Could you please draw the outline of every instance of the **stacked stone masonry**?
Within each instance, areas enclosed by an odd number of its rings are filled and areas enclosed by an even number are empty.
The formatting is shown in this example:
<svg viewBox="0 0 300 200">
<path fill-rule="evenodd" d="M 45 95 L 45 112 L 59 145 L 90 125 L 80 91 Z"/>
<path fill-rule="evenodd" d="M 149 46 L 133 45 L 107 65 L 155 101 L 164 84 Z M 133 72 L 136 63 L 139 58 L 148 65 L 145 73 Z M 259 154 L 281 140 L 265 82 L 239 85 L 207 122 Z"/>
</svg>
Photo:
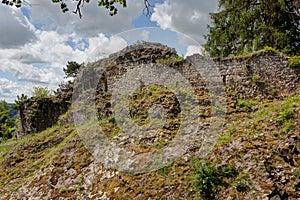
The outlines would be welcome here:
<svg viewBox="0 0 300 200">
<path fill-rule="evenodd" d="M 174 69 L 187 79 L 194 88 L 200 99 L 208 84 L 215 85 L 216 88 L 221 87 L 227 92 L 227 98 L 252 98 L 256 99 L 271 98 L 276 98 L 294 94 L 299 92 L 300 80 L 300 69 L 288 67 L 288 57 L 269 51 L 261 51 L 245 57 L 219 58 L 206 58 L 198 54 L 190 56 L 185 59 L 171 60 L 177 56 L 175 49 L 156 43 L 142 43 L 130 46 L 120 51 L 89 65 L 77 78 L 81 81 L 76 84 L 76 87 L 86 90 L 93 88 L 97 91 L 93 100 L 103 101 L 109 99 L 113 85 L 119 80 L 130 70 L 143 65 L 167 66 Z M 55 103 L 51 100 L 42 100 L 38 101 L 30 100 L 20 113 L 20 117 L 24 120 L 19 120 L 19 131 L 20 135 L 41 131 L 56 123 L 59 116 L 69 109 L 69 103 Z M 47 106 L 46 113 L 34 112 L 33 109 L 38 109 Z M 70 101 L 73 99 L 69 98 L 62 101 Z M 143 76 L 147 75 L 146 71 Z M 100 109 L 99 112 L 105 111 Z"/>
</svg>

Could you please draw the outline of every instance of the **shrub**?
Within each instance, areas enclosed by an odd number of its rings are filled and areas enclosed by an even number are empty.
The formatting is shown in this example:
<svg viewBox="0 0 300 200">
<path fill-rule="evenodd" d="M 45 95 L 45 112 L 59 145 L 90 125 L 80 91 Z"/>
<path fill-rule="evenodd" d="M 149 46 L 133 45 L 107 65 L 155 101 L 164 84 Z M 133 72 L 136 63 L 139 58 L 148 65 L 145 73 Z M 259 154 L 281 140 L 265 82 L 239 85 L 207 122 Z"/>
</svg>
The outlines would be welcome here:
<svg viewBox="0 0 300 200">
<path fill-rule="evenodd" d="M 300 68 L 300 56 L 294 56 L 290 58 L 289 62 L 289 66 L 293 68 Z"/>
<path fill-rule="evenodd" d="M 275 118 L 275 121 L 280 125 L 284 124 L 284 123 L 293 118 L 295 110 L 294 112 L 294 110 L 290 110 L 288 109 L 284 111 L 280 113 L 279 112 L 279 116 Z"/>
<path fill-rule="evenodd" d="M 168 65 L 181 61 L 182 61 L 185 59 L 181 56 L 176 55 L 172 55 L 170 56 L 166 56 L 166 57 L 162 59 L 158 59 L 157 58 L 156 63 L 160 64 L 164 64 Z"/>
<path fill-rule="evenodd" d="M 254 100 L 238 99 L 237 104 L 237 106 L 245 108 L 252 110 L 252 107 L 258 104 L 259 102 Z"/>
<path fill-rule="evenodd" d="M 207 159 L 204 163 L 200 162 L 196 163 L 195 168 L 194 166 L 195 172 L 194 180 L 195 182 L 195 189 L 197 190 L 206 197 L 209 198 L 213 198 L 221 186 L 228 186 L 228 183 L 226 182 L 226 178 L 231 178 L 237 176 L 237 171 L 234 166 L 230 165 L 226 165 L 219 168 L 216 166 L 216 162 L 209 162 Z"/>
<path fill-rule="evenodd" d="M 32 97 L 36 99 L 41 99 L 48 98 L 52 96 L 52 91 L 46 87 L 35 87 L 33 88 Z"/>
<path fill-rule="evenodd" d="M 234 185 L 238 192 L 245 192 L 249 190 L 250 190 L 250 189 L 251 182 L 249 174 L 245 173 L 244 173 L 240 175 L 235 179 L 234 184 Z"/>
</svg>

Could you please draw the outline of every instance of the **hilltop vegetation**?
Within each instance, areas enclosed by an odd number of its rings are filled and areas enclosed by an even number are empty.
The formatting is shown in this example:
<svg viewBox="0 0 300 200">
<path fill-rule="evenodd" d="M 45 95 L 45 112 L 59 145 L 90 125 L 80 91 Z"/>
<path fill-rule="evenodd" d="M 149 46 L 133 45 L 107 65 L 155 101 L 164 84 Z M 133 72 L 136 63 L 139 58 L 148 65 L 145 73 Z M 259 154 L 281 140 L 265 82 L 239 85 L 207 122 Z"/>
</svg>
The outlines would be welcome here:
<svg viewBox="0 0 300 200">
<path fill-rule="evenodd" d="M 32 122 L 21 139 L 9 139 L 0 143 L 0 199 L 27 199 L 31 198 L 46 199 L 108 199 L 223 199 L 299 199 L 299 164 L 300 101 L 298 68 L 291 68 L 289 60 L 282 56 L 272 52 L 261 52 L 248 57 L 230 58 L 217 61 L 224 74 L 223 82 L 226 86 L 226 113 L 217 105 L 211 105 L 209 91 L 200 76 L 195 73 L 188 62 L 175 55 L 175 50 L 160 44 L 144 43 L 130 47 L 88 66 L 82 74 L 89 78 L 86 82 L 72 82 L 61 86 L 54 96 L 45 88 L 36 90 L 36 96 L 30 99 L 21 96 L 19 104 L 23 110 L 23 127 Z M 182 120 L 183 102 L 178 100 L 179 95 L 190 104 L 194 91 L 200 107 L 199 122 L 200 128 L 187 146 L 183 154 L 167 164 L 156 162 L 156 166 L 145 172 L 126 171 L 114 166 L 110 167 L 95 157 L 82 136 L 93 136 L 92 144 L 97 144 L 99 138 L 105 138 L 119 147 L 141 155 L 146 152 L 156 152 L 171 144 L 173 139 L 178 135 L 178 128 Z M 183 90 L 178 95 L 167 87 L 156 84 L 142 84 L 128 96 L 128 104 L 118 104 L 120 108 L 128 105 L 132 122 L 144 130 L 150 129 L 150 134 L 142 134 L 137 137 L 133 134 L 122 131 L 117 121 L 117 117 L 112 111 L 112 97 L 108 85 L 114 83 L 127 72 L 125 63 L 146 64 L 153 66 L 153 62 L 163 67 L 161 63 L 175 68 L 188 78 L 195 88 L 195 91 Z M 93 93 L 94 105 L 89 107 L 90 96 L 77 95 L 78 103 L 85 106 L 88 116 L 93 109 L 97 111 L 97 119 L 84 121 L 80 118 L 81 126 L 74 126 L 74 112 L 82 113 L 81 106 L 69 107 L 73 90 L 80 89 L 85 94 L 91 91 L 91 80 L 97 80 L 97 90 Z M 206 127 L 212 121 L 212 106 L 216 106 L 216 112 L 225 114 L 221 129 L 209 131 Z M 204 139 L 212 133 L 217 136 L 216 145 L 212 145 Z M 102 77 L 94 78 L 95 73 L 102 64 L 106 67 Z M 97 123 L 104 129 L 104 137 L 93 133 Z M 156 127 L 152 117 L 154 114 L 164 117 Z M 207 156 L 203 156 L 202 146 L 212 146 Z M 286 72 L 280 77 L 276 77 L 278 69 Z M 206 63 L 210 61 L 202 58 L 196 62 Z M 224 63 L 229 64 L 234 63 L 231 67 L 224 68 Z M 65 104 L 64 113 L 59 107 Z M 35 131 L 42 124 L 42 131 Z M 252 96 L 246 92 L 251 90 Z M 179 143 L 187 143 L 182 139 Z M 84 128 L 83 134 L 79 131 Z M 243 94 L 236 93 L 241 90 Z M 151 105 L 157 105 L 154 109 Z"/>
<path fill-rule="evenodd" d="M 16 199 L 34 197 L 42 197 L 46 199 L 62 197 L 66 199 L 84 199 L 89 196 L 94 198 L 109 197 L 113 199 L 195 199 L 199 198 L 210 199 L 255 199 L 264 198 L 299 199 L 300 170 L 299 166 L 300 94 L 280 100 L 272 101 L 267 100 L 255 104 L 251 103 L 247 104 L 248 100 L 238 106 L 236 112 L 227 118 L 227 124 L 218 140 L 218 144 L 209 155 L 206 162 L 199 161 L 195 154 L 198 150 L 191 148 L 190 152 L 193 156 L 187 160 L 183 157 L 171 164 L 151 173 L 141 174 L 129 174 L 103 168 L 89 153 L 78 137 L 73 125 L 57 125 L 42 132 L 32 135 L 28 135 L 18 141 L 10 140 L 0 145 L 1 152 L 0 157 L 1 166 L 0 171 L 1 199 Z"/>
</svg>

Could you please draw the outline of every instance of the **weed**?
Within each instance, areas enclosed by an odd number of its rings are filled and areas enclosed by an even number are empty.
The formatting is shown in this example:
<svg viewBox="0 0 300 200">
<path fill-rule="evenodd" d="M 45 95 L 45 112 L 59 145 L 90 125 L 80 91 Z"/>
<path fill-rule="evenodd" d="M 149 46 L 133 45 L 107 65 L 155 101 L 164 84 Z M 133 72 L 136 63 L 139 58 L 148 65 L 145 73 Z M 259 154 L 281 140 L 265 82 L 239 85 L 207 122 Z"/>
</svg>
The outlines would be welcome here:
<svg viewBox="0 0 300 200">
<path fill-rule="evenodd" d="M 109 115 L 108 120 L 110 123 L 114 123 L 115 121 L 115 120 L 114 116 L 110 116 Z"/>
<path fill-rule="evenodd" d="M 230 185 L 226 182 L 226 178 L 231 178 L 237 176 L 237 171 L 233 165 L 227 165 L 220 168 L 218 168 L 215 161 L 214 162 L 210 162 L 207 160 L 202 163 L 203 162 L 197 162 L 194 168 L 195 170 L 194 183 L 195 181 L 195 189 L 199 191 L 206 197 L 211 198 L 213 198 L 221 186 L 226 186 Z"/>
<path fill-rule="evenodd" d="M 289 66 L 292 68 L 300 68 L 300 56 L 294 56 L 290 58 L 289 62 Z"/>
<path fill-rule="evenodd" d="M 275 121 L 280 125 L 282 125 L 289 120 L 293 118 L 294 114 L 295 111 L 293 110 L 287 109 L 289 110 L 284 110 L 284 111 L 279 113 L 279 116 L 275 118 Z"/>
<path fill-rule="evenodd" d="M 278 93 L 279 92 L 275 89 L 271 89 L 270 92 L 269 92 L 272 97 L 275 97 Z"/>
<path fill-rule="evenodd" d="M 269 51 L 275 53 L 279 53 L 279 51 L 272 47 L 266 46 L 264 48 L 265 51 Z"/>
<path fill-rule="evenodd" d="M 283 133 L 287 133 L 295 129 L 297 127 L 295 125 L 290 122 L 288 122 L 288 124 L 287 122 L 283 128 Z"/>
<path fill-rule="evenodd" d="M 171 165 L 169 165 L 162 167 L 160 170 L 161 174 L 165 177 L 166 177 L 171 169 Z"/>
<path fill-rule="evenodd" d="M 261 77 L 258 75 L 256 74 L 252 76 L 251 79 L 254 83 L 260 83 L 261 81 Z"/>
<path fill-rule="evenodd" d="M 238 99 L 237 104 L 239 107 L 247 108 L 248 109 L 252 110 L 252 107 L 258 104 L 259 103 L 258 101 L 250 100 L 242 99 Z"/>
<path fill-rule="evenodd" d="M 160 64 L 164 64 L 168 65 L 178 62 L 183 61 L 184 59 L 183 57 L 176 55 L 173 55 L 169 56 L 164 57 L 166 58 L 158 59 L 156 61 L 156 63 Z"/>
<path fill-rule="evenodd" d="M 298 169 L 294 171 L 295 178 L 296 177 L 300 179 L 300 169 Z"/>
<path fill-rule="evenodd" d="M 218 139 L 220 144 L 224 144 L 229 142 L 231 138 L 231 137 L 234 133 L 236 131 L 235 128 L 231 127 L 233 128 L 229 128 L 229 129 L 225 134 L 221 134 L 219 137 L 219 139 Z"/>
<path fill-rule="evenodd" d="M 250 190 L 251 182 L 249 174 L 245 173 L 244 173 L 240 175 L 235 179 L 234 184 L 234 186 L 237 190 L 239 192 L 245 192 Z"/>
</svg>

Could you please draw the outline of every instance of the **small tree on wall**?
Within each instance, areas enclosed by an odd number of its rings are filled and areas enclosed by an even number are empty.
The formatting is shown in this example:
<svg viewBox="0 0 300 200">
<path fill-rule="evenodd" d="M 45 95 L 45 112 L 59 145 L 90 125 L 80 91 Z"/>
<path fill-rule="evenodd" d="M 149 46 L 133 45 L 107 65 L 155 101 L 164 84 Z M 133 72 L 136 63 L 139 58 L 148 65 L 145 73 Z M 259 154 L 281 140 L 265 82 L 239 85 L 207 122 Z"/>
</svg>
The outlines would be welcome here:
<svg viewBox="0 0 300 200">
<path fill-rule="evenodd" d="M 46 87 L 35 87 L 33 88 L 32 97 L 35 99 L 39 99 L 50 98 L 52 95 L 52 91 Z"/>
<path fill-rule="evenodd" d="M 84 63 L 80 64 L 74 61 L 68 61 L 68 62 L 65 68 L 63 68 L 63 70 L 66 76 L 65 78 L 75 78 L 79 72 L 82 67 L 84 67 Z"/>
</svg>

